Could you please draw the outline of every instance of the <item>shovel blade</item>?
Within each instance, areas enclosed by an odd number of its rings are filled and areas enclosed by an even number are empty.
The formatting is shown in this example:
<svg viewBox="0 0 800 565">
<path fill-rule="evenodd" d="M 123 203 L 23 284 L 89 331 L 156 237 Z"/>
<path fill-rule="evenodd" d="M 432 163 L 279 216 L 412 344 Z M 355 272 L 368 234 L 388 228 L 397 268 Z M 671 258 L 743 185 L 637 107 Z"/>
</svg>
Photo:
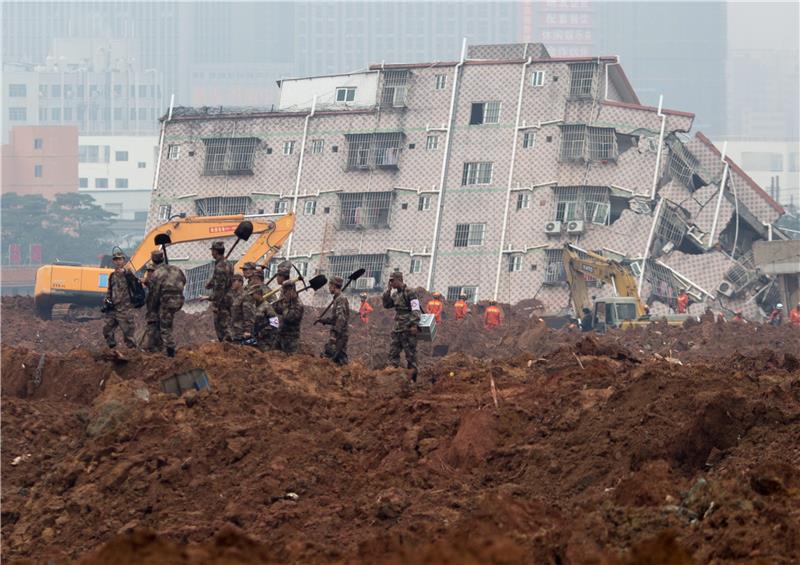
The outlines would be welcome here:
<svg viewBox="0 0 800 565">
<path fill-rule="evenodd" d="M 323 287 L 327 284 L 327 277 L 321 274 L 314 277 L 307 281 L 308 287 L 316 291 Z"/>
<path fill-rule="evenodd" d="M 169 235 L 165 233 L 160 233 L 155 236 L 154 241 L 156 245 L 161 246 L 171 244 L 171 239 Z"/>
<path fill-rule="evenodd" d="M 252 222 L 244 220 L 239 224 L 234 232 L 237 238 L 243 240 L 247 241 L 253 233 L 253 226 Z"/>
<path fill-rule="evenodd" d="M 362 268 L 354 272 L 349 275 L 348 279 L 352 281 L 356 280 L 365 274 L 366 270 Z"/>
</svg>

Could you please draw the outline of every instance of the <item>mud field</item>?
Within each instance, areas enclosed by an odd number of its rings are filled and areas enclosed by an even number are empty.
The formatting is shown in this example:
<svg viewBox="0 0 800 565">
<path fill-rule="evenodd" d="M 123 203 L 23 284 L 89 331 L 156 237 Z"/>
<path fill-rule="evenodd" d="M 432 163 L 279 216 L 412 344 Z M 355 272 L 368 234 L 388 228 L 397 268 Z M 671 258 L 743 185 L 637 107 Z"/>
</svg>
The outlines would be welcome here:
<svg viewBox="0 0 800 565">
<path fill-rule="evenodd" d="M 13 562 L 144 563 L 453 563 L 584 563 L 797 563 L 800 553 L 800 330 L 704 321 L 681 328 L 659 325 L 597 336 L 547 328 L 536 316 L 535 304 L 518 305 L 499 331 L 482 330 L 478 314 L 464 321 L 444 320 L 434 346 L 419 344 L 421 375 L 415 386 L 401 370 L 384 369 L 391 318 L 377 306 L 367 327 L 354 316 L 350 344 L 351 365 L 343 369 L 317 357 L 326 340 L 326 329 L 311 325 L 315 312 L 307 308 L 301 355 L 292 357 L 210 342 L 212 331 L 209 315 L 180 315 L 178 357 L 124 352 L 121 358 L 108 354 L 99 332 L 103 322 L 37 321 L 29 298 L 2 301 L 2 559 Z M 206 370 L 211 388 L 178 397 L 161 392 L 161 380 L 198 367 Z"/>
</svg>

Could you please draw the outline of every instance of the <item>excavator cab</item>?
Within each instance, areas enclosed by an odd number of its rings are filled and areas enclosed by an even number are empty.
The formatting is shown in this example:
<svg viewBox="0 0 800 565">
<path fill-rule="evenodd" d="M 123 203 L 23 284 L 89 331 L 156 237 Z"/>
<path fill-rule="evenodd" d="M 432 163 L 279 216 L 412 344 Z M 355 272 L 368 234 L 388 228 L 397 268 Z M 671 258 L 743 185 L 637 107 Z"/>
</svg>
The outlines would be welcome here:
<svg viewBox="0 0 800 565">
<path fill-rule="evenodd" d="M 626 321 L 631 322 L 637 320 L 637 303 L 638 299 L 634 297 L 609 297 L 598 300 L 594 306 L 594 327 L 595 331 L 601 332 L 605 331 L 608 327 L 615 328 L 621 327 Z"/>
</svg>

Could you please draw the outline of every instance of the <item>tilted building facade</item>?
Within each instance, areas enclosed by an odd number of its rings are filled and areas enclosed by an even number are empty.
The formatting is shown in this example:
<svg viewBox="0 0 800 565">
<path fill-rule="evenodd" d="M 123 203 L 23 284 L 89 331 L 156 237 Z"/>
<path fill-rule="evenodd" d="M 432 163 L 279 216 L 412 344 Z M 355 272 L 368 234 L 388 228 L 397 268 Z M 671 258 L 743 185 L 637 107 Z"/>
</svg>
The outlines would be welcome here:
<svg viewBox="0 0 800 565">
<path fill-rule="evenodd" d="M 279 110 L 208 108 L 178 108 L 163 118 L 164 138 L 148 223 L 150 228 L 176 214 L 277 214 L 297 212 L 296 232 L 282 252 L 305 271 L 344 275 L 362 266 L 368 270 L 356 289 L 376 292 L 386 287 L 388 273 L 396 268 L 406 273 L 408 284 L 441 291 L 451 300 L 463 289 L 474 300 L 491 298 L 511 303 L 536 297 L 550 314 L 564 312 L 569 306 L 560 254 L 565 242 L 634 262 L 634 272 L 643 274 L 643 293 L 656 311 L 668 309 L 679 289 L 689 287 L 695 300 L 755 308 L 763 300 L 774 300 L 769 280 L 756 274 L 749 250 L 753 240 L 781 236 L 771 225 L 784 211 L 733 162 L 723 163 L 718 150 L 700 133 L 689 139 L 693 113 L 642 106 L 616 57 L 551 58 L 542 44 L 472 45 L 459 62 L 374 65 L 368 72 L 282 80 Z M 186 244 L 171 254 L 189 272 L 189 297 L 199 293 L 209 271 L 207 244 Z M 610 293 L 610 287 L 597 288 L 598 297 Z M 724 175 L 726 189 L 718 199 Z"/>
</svg>

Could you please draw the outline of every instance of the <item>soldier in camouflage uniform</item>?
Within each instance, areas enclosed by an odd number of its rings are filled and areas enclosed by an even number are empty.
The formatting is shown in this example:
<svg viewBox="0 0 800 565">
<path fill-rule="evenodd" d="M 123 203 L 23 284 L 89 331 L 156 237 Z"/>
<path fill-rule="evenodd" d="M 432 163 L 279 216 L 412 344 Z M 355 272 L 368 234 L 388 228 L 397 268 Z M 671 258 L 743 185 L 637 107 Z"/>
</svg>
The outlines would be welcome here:
<svg viewBox="0 0 800 565">
<path fill-rule="evenodd" d="M 152 260 L 147 262 L 145 269 L 145 274 L 143 280 L 143 285 L 147 287 L 148 291 L 146 301 L 146 316 L 145 314 L 146 327 L 141 346 L 145 351 L 152 352 L 159 351 L 163 346 L 159 324 L 158 304 L 155 295 L 152 291 L 150 282 L 155 270 L 155 265 Z"/>
<path fill-rule="evenodd" d="M 233 273 L 233 267 L 225 258 L 225 249 L 223 241 L 215 241 L 211 247 L 212 258 L 215 262 L 213 275 L 204 288 L 212 291 L 209 299 L 212 305 L 214 324 L 217 337 L 220 342 L 230 340 L 229 324 L 230 310 L 229 292 Z"/>
<path fill-rule="evenodd" d="M 318 321 L 322 324 L 331 326 L 329 341 L 326 345 L 322 356 L 331 359 L 339 365 L 348 364 L 347 350 L 349 313 L 350 314 L 349 302 L 342 292 L 343 278 L 334 275 L 329 281 L 328 288 L 333 297 L 333 304 L 325 317 Z"/>
<path fill-rule="evenodd" d="M 154 295 L 154 299 L 158 305 L 159 328 L 168 357 L 175 357 L 176 345 L 172 331 L 174 316 L 182 307 L 184 303 L 183 291 L 186 283 L 186 277 L 180 268 L 165 263 L 163 251 L 158 250 L 151 254 L 152 260 L 156 267 L 154 272 L 149 281 L 150 292 Z"/>
<path fill-rule="evenodd" d="M 277 335 L 280 325 L 279 318 L 273 306 L 269 301 L 259 297 L 259 301 L 256 310 L 254 325 L 254 331 L 259 349 L 263 351 L 267 351 L 274 348 L 277 341 Z"/>
<path fill-rule="evenodd" d="M 290 280 L 292 264 L 290 261 L 283 261 L 277 265 L 275 277 L 275 281 L 280 289 L 283 283 Z M 265 285 L 262 291 L 265 295 L 270 292 L 269 286 Z M 277 296 L 273 295 L 270 300 L 273 304 L 277 300 Z"/>
<path fill-rule="evenodd" d="M 118 326 L 123 334 L 124 344 L 129 348 L 137 348 L 134 339 L 135 329 L 134 314 L 127 277 L 132 274 L 124 268 L 125 262 L 125 255 L 121 250 L 113 251 L 112 260 L 115 270 L 108 276 L 108 288 L 104 305 L 104 312 L 106 321 L 102 331 L 108 347 L 112 348 L 116 346 L 115 332 Z"/>
<path fill-rule="evenodd" d="M 231 305 L 230 316 L 230 332 L 232 341 L 237 342 L 243 341 L 244 337 L 244 312 L 242 306 L 244 301 L 245 295 L 243 288 L 244 277 L 240 274 L 234 274 L 232 278 L 232 285 L 229 293 Z"/>
<path fill-rule="evenodd" d="M 277 338 L 277 348 L 287 353 L 293 353 L 297 351 L 299 342 L 300 328 L 304 311 L 302 303 L 299 300 L 295 285 L 293 282 L 287 280 L 282 283 L 282 287 L 281 298 L 275 302 L 273 306 L 279 318 L 280 323 Z"/>
<path fill-rule="evenodd" d="M 421 312 L 419 300 L 415 292 L 404 285 L 402 273 L 396 271 L 390 276 L 389 287 L 382 296 L 383 306 L 388 309 L 394 308 L 396 313 L 389 354 L 389 363 L 395 367 L 399 366 L 401 349 L 405 352 L 407 367 L 412 370 L 412 379 L 416 382 L 417 370 L 417 361 L 416 357 L 418 324 L 420 320 Z"/>
</svg>

